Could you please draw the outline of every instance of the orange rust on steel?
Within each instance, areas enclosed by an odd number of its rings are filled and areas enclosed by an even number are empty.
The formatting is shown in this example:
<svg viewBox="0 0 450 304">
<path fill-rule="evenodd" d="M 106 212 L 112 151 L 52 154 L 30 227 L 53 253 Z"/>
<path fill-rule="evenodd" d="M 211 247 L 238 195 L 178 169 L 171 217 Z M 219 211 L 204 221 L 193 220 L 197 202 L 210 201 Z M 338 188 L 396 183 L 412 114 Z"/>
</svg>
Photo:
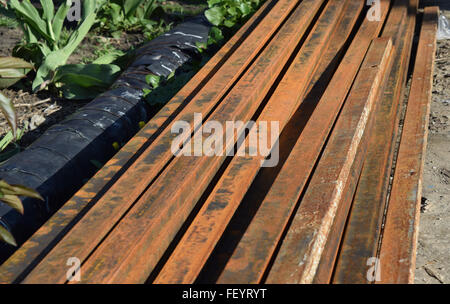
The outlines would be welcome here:
<svg viewBox="0 0 450 304">
<path fill-rule="evenodd" d="M 226 157 L 222 156 L 211 157 L 207 156 L 196 157 L 180 156 L 174 160 L 158 179 L 143 195 L 139 201 L 130 212 L 86 263 L 84 274 L 85 282 L 141 282 L 145 280 L 161 257 L 164 249 L 168 247 L 173 238 L 220 167 Z M 255 63 L 231 91 L 224 101 L 207 121 L 219 121 L 223 126 L 227 120 L 248 121 L 253 116 L 304 34 L 315 14 L 308 11 L 306 6 L 300 5 L 289 18 Z M 235 140 L 226 138 L 224 152 L 234 146 Z M 133 235 L 138 239 L 137 244 L 129 244 L 129 235 Z M 317 12 L 322 3 L 314 2 L 313 6 L 308 7 Z M 236 132 L 239 137 L 245 130 L 240 126 Z M 135 229 L 136 225 L 142 227 L 141 231 Z M 164 235 L 158 235 L 159 231 L 164 231 Z M 198 131 L 204 140 L 206 136 Z M 128 248 L 133 248 L 132 252 L 127 252 Z"/>
<path fill-rule="evenodd" d="M 392 49 L 392 43 L 390 39 L 378 38 L 373 41 L 352 88 L 334 127 L 329 140 L 302 200 L 278 252 L 267 278 L 267 283 L 311 283 L 315 276 L 318 264 L 337 210 L 341 205 L 345 187 L 349 180 L 355 160 L 362 151 L 361 147 L 367 132 L 370 115 L 377 102 L 378 93 L 391 59 Z M 293 193 L 298 200 L 297 194 L 288 191 L 277 200 L 290 200 Z"/>
<path fill-rule="evenodd" d="M 328 80 L 324 83 L 328 84 L 329 80 L 332 76 L 338 65 L 338 61 L 343 57 L 344 47 L 358 19 L 364 4 L 363 2 L 354 2 L 351 6 L 347 6 L 347 12 L 344 12 L 344 15 L 342 19 L 336 27 L 327 46 L 326 52 L 324 52 L 313 77 L 309 83 L 304 96 L 309 96 L 313 89 L 323 77 Z M 316 102 L 318 98 L 314 96 L 313 98 Z M 382 0 L 386 2 L 390 0 Z"/>
<path fill-rule="evenodd" d="M 383 232 L 380 253 L 381 281 L 376 283 L 404 284 L 409 283 L 414 283 L 414 276 L 422 187 L 422 176 L 426 149 L 433 76 L 436 47 L 436 36 L 439 7 L 425 7 L 423 20 L 412 79 L 410 93 L 407 106 L 393 181 L 392 188 L 390 192 L 385 224 Z"/>
<path fill-rule="evenodd" d="M 252 28 L 273 1 L 267 1 L 239 30 L 205 65 L 177 94 L 150 122 L 148 126 L 144 127 L 100 170 L 67 202 L 26 242 L 6 261 L 0 267 L 0 283 L 10 283 L 17 282 L 32 262 L 37 262 L 43 251 L 51 248 L 51 244 L 57 240 L 71 222 L 75 220 L 84 209 L 107 185 L 119 171 L 139 150 L 175 112 L 180 106 L 184 102 L 200 88 L 205 80 L 213 75 L 216 71 L 233 52 L 237 45 L 247 35 L 247 31 Z"/>
<path fill-rule="evenodd" d="M 380 100 L 388 81 L 388 76 L 393 63 L 392 58 L 384 74 L 383 81 L 379 87 L 376 99 L 376 105 L 372 110 L 369 121 L 359 147 L 362 150 L 355 157 L 345 189 L 331 227 L 327 236 L 327 240 L 323 249 L 319 263 L 312 283 L 326 284 L 330 283 L 343 234 L 356 190 L 360 176 L 371 135 L 373 133 L 374 115 L 380 104 Z"/>
<path fill-rule="evenodd" d="M 154 283 L 160 284 L 173 283 L 193 283 L 220 238 L 228 223 L 259 170 L 264 158 L 261 154 L 254 156 L 234 157 L 204 204 L 156 279 Z M 333 33 L 342 20 L 344 16 L 349 17 L 353 14 L 355 19 L 362 8 L 362 3 L 346 1 L 331 1 L 325 9 L 285 75 L 279 84 L 257 121 L 279 122 L 280 132 L 301 103 L 303 95 L 320 61 Z M 257 146 L 246 147 L 246 145 L 241 145 L 240 150 L 245 153 L 245 149 L 257 151 Z M 269 139 L 270 133 L 265 133 Z"/>
<path fill-rule="evenodd" d="M 336 212 L 335 218 L 322 253 L 321 258 L 317 267 L 316 273 L 312 282 L 314 284 L 329 284 L 331 280 L 334 267 L 339 248 L 342 235 L 345 228 L 346 220 L 350 210 L 359 178 L 360 172 L 355 166 L 361 166 L 363 162 L 362 156 L 367 153 L 367 144 L 362 146 L 365 151 L 356 155 L 359 159 L 355 159 L 354 166 L 351 171 L 352 172 L 346 185 L 343 194 L 341 205 Z M 371 115 L 370 122 L 370 129 L 373 125 L 373 115 Z"/>
<path fill-rule="evenodd" d="M 169 242 L 193 206 L 183 204 L 186 195 L 200 195 L 225 157 L 218 157 L 211 160 L 206 157 L 185 157 L 181 156 L 173 160 L 168 167 L 148 189 L 123 219 L 93 254 L 90 260 L 85 261 L 83 278 L 85 283 L 91 281 L 100 282 L 117 280 L 123 282 L 145 281 L 146 277 L 163 252 L 165 244 Z M 234 119 L 247 121 L 255 111 L 300 40 L 314 16 L 311 11 L 316 11 L 321 7 L 321 2 L 311 0 L 302 2 L 250 68 L 227 96 L 209 119 L 223 122 Z M 100 241 L 115 223 L 104 222 L 99 229 L 98 221 L 103 220 L 101 213 L 93 217 L 85 217 L 78 224 L 33 271 L 25 282 L 39 281 L 41 277 L 48 278 L 46 272 L 49 267 L 58 272 L 57 266 L 67 254 L 85 259 L 99 242 L 91 243 L 92 238 L 86 237 L 86 230 L 97 235 L 93 238 Z M 205 102 L 195 102 L 197 109 L 190 104 L 182 111 L 187 114 L 179 118 L 186 121 L 192 121 L 193 112 L 202 113 Z M 152 248 L 152 255 L 144 257 L 134 252 L 144 252 L 152 242 L 164 242 Z M 127 171 L 128 175 L 141 173 L 143 168 L 150 169 L 147 159 L 143 159 L 139 171 Z M 182 185 L 191 182 L 195 176 L 201 179 L 194 189 L 181 187 Z M 158 229 L 164 229 L 164 235 L 156 239 L 148 238 L 146 234 L 157 233 Z M 169 136 L 165 143 L 170 152 L 171 138 L 174 136 Z M 153 149 L 151 156 L 158 153 L 165 154 L 159 149 Z M 142 173 L 146 178 L 153 173 L 149 170 Z M 142 260 L 137 262 L 138 267 L 129 259 Z M 216 96 L 208 96 L 208 101 Z M 64 275 L 57 276 L 60 281 Z M 227 141 L 227 146 L 234 143 Z M 110 202 L 102 207 L 110 206 Z M 71 234 L 76 230 L 78 234 Z M 157 229 L 152 229 L 155 224 Z M 121 252 L 118 248 L 124 248 Z M 202 105 L 202 109 L 198 109 Z"/>
<path fill-rule="evenodd" d="M 199 157 L 181 156 L 175 159 L 152 186 L 144 193 L 141 199 L 93 254 L 84 266 L 84 282 L 143 282 L 152 270 L 175 235 L 225 159 L 224 155 L 214 157 L 204 156 Z M 301 4 L 284 25 L 248 72 L 237 84 L 223 102 L 208 120 L 223 123 L 230 120 L 247 121 L 253 116 L 304 34 L 314 15 Z M 226 138 L 225 147 L 222 151 L 234 146 L 235 139 Z M 239 137 L 244 131 L 243 127 L 238 127 L 237 133 Z M 319 9 L 320 3 L 314 1 L 315 11 Z M 143 228 L 136 230 L 136 226 Z M 159 233 L 164 230 L 163 236 Z M 200 136 L 206 136 L 200 132 Z"/>
<path fill-rule="evenodd" d="M 372 39 L 378 36 L 388 9 L 389 3 L 386 1 L 382 1 L 382 18 L 380 22 L 372 22 L 365 19 L 346 53 L 326 90 L 292 150 L 289 157 L 246 231 L 220 277 L 217 283 L 259 283 L 271 258 L 291 214 L 312 170 L 322 148 L 364 58 Z M 278 199 L 285 195 L 288 190 L 292 199 Z"/>
<path fill-rule="evenodd" d="M 172 137 L 170 125 L 163 128 L 160 134 L 135 162 L 115 183 L 87 214 L 68 234 L 70 241 L 64 241 L 56 246 L 60 248 L 57 252 L 76 252 L 79 259 L 84 259 L 118 221 L 144 190 L 161 169 L 172 156 L 170 149 Z M 296 5 L 296 1 L 284 1 L 277 2 L 267 15 L 249 35 L 246 39 L 202 88 L 172 121 L 184 120 L 192 123 L 192 113 L 197 112 L 207 116 L 210 111 L 232 85 L 273 34 Z M 63 273 L 59 268 L 59 260 L 58 253 L 50 253 L 46 268 L 42 275 L 48 277 L 47 273 L 53 273 L 61 283 L 65 280 Z M 171 102 L 160 111 L 157 116 L 146 125 L 145 129 L 156 128 L 165 122 L 177 107 Z M 176 95 L 173 99 L 179 105 L 183 102 L 185 97 Z M 77 228 L 79 224 L 82 228 Z"/>
<path fill-rule="evenodd" d="M 389 17 L 383 33 L 383 37 L 393 37 L 396 51 L 394 62 L 389 80 L 380 106 L 377 110 L 374 123 L 374 131 L 371 137 L 368 150 L 346 229 L 337 263 L 333 283 L 372 283 L 367 281 L 367 262 L 369 258 L 377 256 L 381 228 L 391 169 L 396 130 L 394 126 L 398 125 L 400 100 L 404 97 L 402 91 L 405 84 L 415 24 L 415 8 L 418 0 L 410 0 L 409 9 L 406 1 L 397 1 Z"/>
</svg>

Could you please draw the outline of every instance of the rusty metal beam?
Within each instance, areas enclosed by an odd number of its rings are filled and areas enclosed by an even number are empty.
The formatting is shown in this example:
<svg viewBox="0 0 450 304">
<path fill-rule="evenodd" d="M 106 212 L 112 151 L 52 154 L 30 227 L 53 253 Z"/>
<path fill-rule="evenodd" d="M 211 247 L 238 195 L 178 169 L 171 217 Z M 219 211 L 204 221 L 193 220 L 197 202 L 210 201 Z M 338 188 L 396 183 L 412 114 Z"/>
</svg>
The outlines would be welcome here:
<svg viewBox="0 0 450 304">
<path fill-rule="evenodd" d="M 83 276 L 86 282 L 113 282 L 117 280 L 123 282 L 144 281 L 155 264 L 193 206 L 182 204 L 188 195 L 199 196 L 223 160 L 220 156 L 211 160 L 204 157 L 176 157 L 137 202 L 129 213 L 128 208 L 133 204 L 128 202 L 143 193 L 151 177 L 157 177 L 158 172 L 164 167 L 165 158 L 172 158 L 170 147 L 174 136 L 168 129 L 166 133 L 161 134 L 137 161 L 138 166 L 130 168 L 122 177 L 126 182 L 117 182 L 94 207 L 66 236 L 32 272 L 24 282 L 60 281 L 66 278 L 58 265 L 69 255 L 78 257 L 85 262 Z M 231 90 L 209 119 L 220 121 L 233 120 L 247 120 L 255 111 L 303 35 L 323 1 L 308 0 L 301 3 L 251 67 Z M 193 123 L 193 113 L 203 113 L 205 118 L 208 107 L 213 108 L 221 91 L 204 90 L 199 99 L 188 104 L 174 121 L 184 120 Z M 85 261 L 88 256 L 117 223 L 124 214 L 126 215 L 92 255 L 89 260 Z M 199 178 L 198 188 L 187 186 L 195 177 Z M 222 86 L 221 80 L 213 79 L 209 82 L 214 86 Z M 222 68 L 218 74 L 225 78 L 230 72 Z M 161 228 L 165 234 L 156 239 L 152 238 Z M 140 255 L 151 247 L 151 257 Z M 246 60 L 241 52 L 236 60 Z M 252 34 L 261 32 L 261 24 Z M 232 61 L 230 69 L 237 63 Z M 105 212 L 110 216 L 105 219 Z M 54 276 L 48 277 L 50 271 Z M 251 40 L 245 40 L 251 45 Z M 119 250 L 123 245 L 125 250 Z"/>
<path fill-rule="evenodd" d="M 378 36 L 389 7 L 389 1 L 383 1 L 380 22 L 372 22 L 365 19 L 350 46 L 326 90 L 292 150 L 289 157 L 246 231 L 219 279 L 218 283 L 259 283 L 272 256 L 296 204 L 298 198 L 302 192 L 317 159 L 359 69 L 372 39 Z M 284 195 L 292 197 L 286 200 Z"/>
<path fill-rule="evenodd" d="M 367 127 L 371 113 L 376 104 L 380 88 L 389 69 L 392 52 L 392 43 L 390 39 L 376 38 L 371 45 L 353 86 L 339 116 L 315 171 L 285 236 L 267 278 L 267 283 L 311 283 L 316 275 L 317 266 L 319 262 L 337 211 L 341 206 L 344 190 L 352 175 L 357 173 L 362 164 L 355 166 L 355 159 L 363 160 L 361 145 L 365 137 L 370 135 L 370 128 Z M 296 191 L 285 190 L 283 194 L 277 193 L 276 203 L 285 200 L 299 200 Z M 301 157 L 296 161 L 301 162 Z"/>
<path fill-rule="evenodd" d="M 377 256 L 379 239 L 390 176 L 396 136 L 395 126 L 398 125 L 399 115 L 399 104 L 403 96 L 403 90 L 405 83 L 415 24 L 417 0 L 397 0 L 394 4 L 382 34 L 383 37 L 392 37 L 396 48 L 396 53 L 388 84 L 385 90 L 381 104 L 376 113 L 374 124 L 374 130 L 370 140 L 367 154 L 351 210 L 337 263 L 333 283 L 372 283 L 367 280 L 368 260 Z"/>
<path fill-rule="evenodd" d="M 264 157 L 261 155 L 255 156 L 235 157 L 222 175 L 209 197 L 190 226 L 156 279 L 154 283 L 162 284 L 171 283 L 193 283 L 221 236 L 233 214 L 239 205 L 259 170 Z M 329 65 L 330 59 L 322 56 L 328 44 L 335 38 L 333 35 L 337 28 L 349 34 L 363 6 L 363 2 L 337 1 L 330 1 L 284 77 L 279 84 L 257 121 L 279 122 L 281 131 L 300 104 L 305 91 L 319 63 L 326 61 Z M 335 57 L 339 49 L 334 49 L 330 57 Z M 339 44 L 343 44 L 347 37 L 341 37 Z M 249 148 L 242 144 L 241 150 Z M 215 208 L 218 204 L 222 208 Z M 258 147 L 252 147 L 255 151 Z"/>
<path fill-rule="evenodd" d="M 175 113 L 177 109 L 201 88 L 206 79 L 210 78 L 233 52 L 246 36 L 248 30 L 252 28 L 268 7 L 270 2 L 266 2 L 252 17 L 207 63 L 177 94 L 151 121 L 151 127 L 146 127 L 141 130 L 93 177 L 42 227 L 34 234 L 30 240 L 22 245 L 13 256 L 0 267 L 0 283 L 16 282 L 26 271 L 31 264 L 38 261 L 41 254 L 52 247 L 52 243 L 56 242 L 63 232 L 97 196 L 103 191 L 124 165 L 128 163 L 132 156 L 136 155 L 146 142 L 154 136 L 167 120 Z"/>
<path fill-rule="evenodd" d="M 423 20 L 407 106 L 396 165 L 392 188 L 390 192 L 385 224 L 383 232 L 380 253 L 380 269 L 381 283 L 414 283 L 415 263 L 422 189 L 422 178 L 426 149 L 434 67 L 434 63 L 436 48 L 436 36 L 439 7 L 425 7 Z"/>
<path fill-rule="evenodd" d="M 142 129 L 100 170 L 67 202 L 26 242 L 6 261 L 0 267 L 0 283 L 16 283 L 21 280 L 30 268 L 41 260 L 47 251 L 49 251 L 77 220 L 82 216 L 82 212 L 86 212 L 90 205 L 95 203 L 101 193 L 108 190 L 108 184 L 119 175 L 124 165 L 128 165 L 141 149 L 158 134 L 167 122 L 204 87 L 206 81 L 216 73 L 245 40 L 254 29 L 267 14 L 267 10 L 272 9 L 276 1 L 267 1 L 205 65 L 151 120 L 146 126 Z M 294 0 L 282 12 L 286 13 L 296 5 Z M 275 26 L 278 21 L 273 20 Z"/>
</svg>

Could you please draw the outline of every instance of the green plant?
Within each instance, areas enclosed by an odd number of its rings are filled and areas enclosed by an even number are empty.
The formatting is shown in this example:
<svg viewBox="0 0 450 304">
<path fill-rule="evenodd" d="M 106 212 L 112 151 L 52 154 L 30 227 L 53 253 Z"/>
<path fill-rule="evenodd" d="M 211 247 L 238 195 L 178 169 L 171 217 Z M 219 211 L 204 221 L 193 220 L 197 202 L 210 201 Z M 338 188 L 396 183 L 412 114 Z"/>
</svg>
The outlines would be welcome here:
<svg viewBox="0 0 450 304">
<path fill-rule="evenodd" d="M 34 67 L 31 64 L 19 58 L 11 57 L 0 57 L 0 89 L 9 87 L 14 84 L 21 79 L 25 77 L 26 73 Z M 17 120 L 14 107 L 12 101 L 10 100 L 0 92 L 0 108 L 4 115 L 7 121 L 11 128 L 13 137 L 16 138 Z"/>
<path fill-rule="evenodd" d="M 105 0 L 85 0 L 83 3 L 83 20 L 79 22 L 77 27 L 64 42 L 61 38 L 64 20 L 72 4 L 72 0 L 67 0 L 62 3 L 56 11 L 52 0 L 40 0 L 42 7 L 42 11 L 40 11 L 33 6 L 29 0 L 24 0 L 20 2 L 17 0 L 11 0 L 8 4 L 8 9 L 13 10 L 18 20 L 24 33 L 25 44 L 16 48 L 15 53 L 22 57 L 33 61 L 38 68 L 35 79 L 32 84 L 33 91 L 37 91 L 42 89 L 52 82 L 56 69 L 60 66 L 64 65 L 69 57 L 85 37 L 95 21 L 97 9 L 103 4 Z"/>
<path fill-rule="evenodd" d="M 5 96 L 0 92 L 0 108 L 3 113 L 4 114 L 7 121 L 10 126 L 13 133 L 14 137 L 16 136 L 17 124 L 17 119 L 14 107 L 12 101 Z"/>
<path fill-rule="evenodd" d="M 250 14 L 255 11 L 260 4 L 261 0 L 207 0 L 209 9 L 205 11 L 205 15 L 211 23 L 217 26 L 223 25 L 227 27 L 233 27 L 237 23 Z"/>
<path fill-rule="evenodd" d="M 38 199 L 43 200 L 40 194 L 34 190 L 20 185 L 11 185 L 4 181 L 5 180 L 0 180 L 0 201 L 13 208 L 19 212 L 19 213 L 23 214 L 24 210 L 23 205 L 19 197 L 20 196 L 24 196 Z M 17 247 L 16 241 L 10 232 L 4 227 L 0 223 L 0 240 Z"/>
<path fill-rule="evenodd" d="M 17 133 L 15 138 L 11 129 L 0 141 L 0 151 L 2 151 L 6 149 L 9 145 L 11 143 L 15 141 L 19 141 L 23 135 L 24 133 L 23 129 L 18 128 L 16 133 Z"/>
<path fill-rule="evenodd" d="M 210 38 L 207 44 L 213 44 L 222 39 L 223 39 L 222 28 L 231 28 L 245 20 L 249 16 L 257 9 L 262 2 L 261 0 L 208 0 L 208 8 L 204 13 L 206 17 L 215 27 L 213 27 L 210 33 Z"/>
<path fill-rule="evenodd" d="M 157 7 L 156 0 L 110 0 L 103 6 L 98 15 L 98 20 L 101 28 L 111 33 L 112 37 L 120 37 L 122 31 L 135 31 L 139 30 L 148 31 L 153 31 L 155 26 L 159 25 L 159 22 L 149 19 L 150 16 Z"/>
<path fill-rule="evenodd" d="M 107 89 L 115 79 L 120 71 L 120 67 L 113 64 L 70 64 L 58 67 L 54 77 L 54 82 L 58 84 L 63 93 L 65 98 L 70 99 L 88 99 L 96 96 Z"/>
<path fill-rule="evenodd" d="M 33 70 L 33 65 L 26 61 L 22 59 L 14 57 L 0 57 L 0 89 L 9 87 L 14 84 L 21 79 L 26 77 L 26 75 L 32 68 Z"/>
</svg>

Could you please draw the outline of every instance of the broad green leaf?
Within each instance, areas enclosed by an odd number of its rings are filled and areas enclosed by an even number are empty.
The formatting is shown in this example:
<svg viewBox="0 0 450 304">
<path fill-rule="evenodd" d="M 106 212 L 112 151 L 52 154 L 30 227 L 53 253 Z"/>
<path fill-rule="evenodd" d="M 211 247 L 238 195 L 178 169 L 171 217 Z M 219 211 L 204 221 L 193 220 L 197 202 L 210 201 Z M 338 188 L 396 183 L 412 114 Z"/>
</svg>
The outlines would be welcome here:
<svg viewBox="0 0 450 304">
<path fill-rule="evenodd" d="M 213 7 L 205 11 L 205 15 L 209 22 L 210 22 L 214 25 L 219 26 L 222 22 L 224 19 L 223 9 L 220 7 Z"/>
<path fill-rule="evenodd" d="M 26 74 L 33 66 L 29 63 L 19 58 L 13 57 L 0 57 L 0 88 L 6 88 L 14 84 L 22 78 L 24 78 Z"/>
<path fill-rule="evenodd" d="M 236 7 L 233 6 L 233 7 L 228 8 L 227 12 L 231 15 L 233 16 L 238 14 Z"/>
<path fill-rule="evenodd" d="M 47 23 L 42 19 L 37 10 L 31 3 L 29 0 L 23 0 L 20 4 L 18 0 L 10 0 L 11 5 L 20 16 L 26 20 L 27 25 L 31 26 L 34 30 L 40 33 L 48 42 L 53 43 L 55 42 L 51 36 L 48 31 Z"/>
<path fill-rule="evenodd" d="M 79 85 L 83 87 L 100 86 L 109 86 L 115 79 L 117 75 L 120 71 L 120 67 L 116 65 L 110 64 L 70 64 L 59 67 L 55 75 L 54 82 L 61 82 L 67 84 L 75 84 Z"/>
<path fill-rule="evenodd" d="M 43 19 L 49 22 L 51 22 L 53 18 L 54 14 L 54 5 L 52 0 L 40 0 L 41 6 L 42 4 L 43 14 Z"/>
<path fill-rule="evenodd" d="M 109 64 L 89 64 L 85 65 L 79 64 L 74 65 L 69 65 L 61 66 L 56 72 L 54 81 L 62 84 L 61 89 L 65 97 L 69 99 L 86 99 L 95 97 L 111 85 L 120 71 L 120 66 Z"/>
<path fill-rule="evenodd" d="M 1 225 L 0 226 L 0 240 L 2 240 L 7 243 L 14 246 L 17 246 L 17 244 L 14 238 L 10 232 L 5 228 Z"/>
<path fill-rule="evenodd" d="M 123 7 L 125 15 L 128 18 L 132 16 L 135 12 L 139 5 L 141 4 L 142 0 L 124 0 L 123 3 Z"/>
<path fill-rule="evenodd" d="M 27 43 L 37 43 L 38 41 L 37 35 L 34 33 L 37 31 L 33 31 L 31 27 L 26 24 L 25 23 L 24 30 L 25 41 L 27 41 Z"/>
<path fill-rule="evenodd" d="M 243 14 L 243 16 L 245 16 L 249 14 L 250 14 L 251 10 L 251 6 L 249 4 L 245 3 L 241 3 L 239 7 L 239 8 Z"/>
<path fill-rule="evenodd" d="M 27 69 L 32 69 L 33 65 L 26 61 L 20 58 L 12 57 L 0 57 L 0 69 L 5 69 L 9 68 L 16 69 L 22 69 L 20 68 Z"/>
<path fill-rule="evenodd" d="M 71 6 L 72 2 L 72 0 L 65 0 L 65 2 L 61 4 L 56 13 L 53 19 L 52 27 L 55 38 L 57 41 L 59 40 L 63 25 L 64 21 Z"/>
<path fill-rule="evenodd" d="M 83 14 L 82 14 L 84 19 L 91 14 L 95 12 L 96 12 L 96 10 L 105 4 L 106 0 L 84 0 L 83 2 L 82 0 L 83 6 Z"/>
<path fill-rule="evenodd" d="M 21 79 L 27 76 L 24 73 L 24 69 L 0 69 L 0 89 L 2 88 L 6 88 L 13 85 Z"/>
<path fill-rule="evenodd" d="M 34 92 L 42 89 L 46 87 L 47 83 L 52 79 L 54 71 L 60 66 L 66 63 L 66 62 L 69 57 L 78 46 L 84 38 L 95 21 L 95 13 L 91 13 L 82 23 L 72 34 L 69 39 L 66 45 L 61 49 L 54 51 L 47 55 L 46 59 L 44 61 L 37 71 L 36 76 L 32 84 L 32 88 Z"/>
<path fill-rule="evenodd" d="M 42 16 L 47 26 L 47 31 L 50 37 L 56 42 L 55 36 L 53 31 L 52 24 L 51 24 L 54 14 L 54 8 L 53 1 L 51 0 L 40 0 L 43 10 L 43 14 Z"/>
<path fill-rule="evenodd" d="M 146 82 L 150 85 L 151 85 L 153 89 L 157 88 L 159 85 L 161 81 L 161 77 L 156 75 L 150 74 L 146 76 Z"/>
<path fill-rule="evenodd" d="M 0 108 L 3 113 L 4 114 L 6 119 L 12 130 L 14 138 L 16 136 L 17 124 L 17 119 L 13 103 L 0 92 Z"/>
<path fill-rule="evenodd" d="M 54 51 L 47 55 L 44 61 L 36 72 L 36 76 L 32 84 L 32 88 L 34 92 L 38 91 L 45 88 L 48 84 L 47 82 L 51 79 L 53 75 L 51 74 L 55 71 L 57 67 L 64 64 L 67 60 L 69 56 L 61 48 L 60 50 Z"/>
<path fill-rule="evenodd" d="M 26 76 L 25 75 L 25 74 L 18 69 L 0 69 L 0 81 L 2 78 L 13 79 L 20 79 Z M 0 87 L 1 89 L 1 85 Z"/>
<path fill-rule="evenodd" d="M 230 28 L 234 26 L 236 23 L 232 20 L 229 19 L 225 20 L 224 24 L 225 26 Z"/>
</svg>

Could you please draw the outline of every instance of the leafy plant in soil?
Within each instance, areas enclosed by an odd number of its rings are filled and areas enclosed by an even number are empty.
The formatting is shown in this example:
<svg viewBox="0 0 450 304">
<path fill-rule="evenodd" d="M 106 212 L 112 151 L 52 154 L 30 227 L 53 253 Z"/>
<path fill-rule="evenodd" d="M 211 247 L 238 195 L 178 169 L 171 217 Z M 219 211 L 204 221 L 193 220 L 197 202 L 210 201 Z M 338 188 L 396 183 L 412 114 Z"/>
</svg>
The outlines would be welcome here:
<svg viewBox="0 0 450 304">
<path fill-rule="evenodd" d="M 227 36 L 233 32 L 233 29 L 243 23 L 259 6 L 263 2 L 260 0 L 207 0 L 209 8 L 205 11 L 205 15 L 210 22 L 214 25 L 210 31 L 207 43 L 197 43 L 197 50 L 203 54 L 201 61 L 193 61 L 176 73 L 172 73 L 166 78 L 151 74 L 146 76 L 146 81 L 151 87 L 151 89 L 144 89 L 144 95 L 148 104 L 153 107 L 160 108 L 172 98 L 195 74 L 209 59 L 211 55 L 207 52 L 208 46 L 212 46 L 217 47 L 224 39 L 224 32 L 226 32 Z"/>
<path fill-rule="evenodd" d="M 204 12 L 205 16 L 215 27 L 212 28 L 208 44 L 213 44 L 222 39 L 223 35 L 222 31 L 227 28 L 232 28 L 246 20 L 252 13 L 254 13 L 263 1 L 261 0 L 208 0 L 208 9 Z"/>
<path fill-rule="evenodd" d="M 149 18 L 159 5 L 156 0 L 111 0 L 106 3 L 99 12 L 98 17 L 99 24 L 101 29 L 108 32 L 115 38 L 119 38 L 123 32 L 123 31 L 130 32 L 142 31 L 145 36 L 154 36 L 163 32 L 165 27 L 163 20 L 156 21 Z"/>
<path fill-rule="evenodd" d="M 0 88 L 6 88 L 14 84 L 21 79 L 26 77 L 26 74 L 33 68 L 32 64 L 22 59 L 14 57 L 0 57 Z"/>
<path fill-rule="evenodd" d="M 26 196 L 38 199 L 43 200 L 39 193 L 32 189 L 19 185 L 10 185 L 3 180 L 0 180 L 0 202 L 4 203 L 18 211 L 19 213 L 23 214 L 24 208 L 19 196 Z M 0 142 L 0 149 L 3 150 L 16 138 L 21 136 L 23 134 L 16 135 L 16 115 L 11 101 L 0 92 L 0 107 L 7 119 L 8 123 L 10 123 L 12 130 Z M 14 246 L 17 246 L 15 239 L 7 229 L 0 224 L 0 240 Z"/>
<path fill-rule="evenodd" d="M 33 61 L 38 68 L 32 86 L 34 92 L 44 89 L 47 85 L 56 81 L 55 74 L 59 75 L 60 82 L 68 78 L 60 76 L 65 72 L 56 72 L 60 67 L 64 65 L 69 57 L 74 51 L 85 37 L 96 20 L 96 14 L 99 7 L 103 4 L 105 0 L 87 0 L 83 1 L 83 18 L 79 22 L 78 26 L 71 32 L 67 39 L 62 39 L 61 34 L 64 28 L 64 20 L 72 4 L 72 0 L 67 0 L 62 3 L 56 11 L 52 0 L 40 0 L 43 10 L 39 10 L 33 6 L 29 0 L 24 0 L 20 2 L 17 0 L 11 0 L 8 4 L 8 9 L 13 10 L 20 23 L 22 29 L 24 33 L 25 43 L 16 47 L 14 53 L 23 58 Z M 71 83 L 63 83 L 62 86 L 66 89 L 62 92 L 68 92 L 67 88 Z M 112 75 L 106 75 L 106 77 L 99 80 L 101 82 L 106 81 Z M 77 98 L 76 94 L 70 94 L 65 98 Z M 84 85 L 93 78 L 87 78 L 84 82 Z M 92 84 L 95 88 L 98 82 L 93 82 Z M 75 88 L 72 92 L 76 92 L 78 88 Z M 80 84 L 76 82 L 76 87 Z"/>
<path fill-rule="evenodd" d="M 68 64 L 58 68 L 54 77 L 54 81 L 62 83 L 60 88 L 66 98 L 71 99 L 77 98 L 78 99 L 87 99 L 96 96 L 106 90 L 119 74 L 120 70 L 119 66 L 112 64 Z"/>
</svg>

